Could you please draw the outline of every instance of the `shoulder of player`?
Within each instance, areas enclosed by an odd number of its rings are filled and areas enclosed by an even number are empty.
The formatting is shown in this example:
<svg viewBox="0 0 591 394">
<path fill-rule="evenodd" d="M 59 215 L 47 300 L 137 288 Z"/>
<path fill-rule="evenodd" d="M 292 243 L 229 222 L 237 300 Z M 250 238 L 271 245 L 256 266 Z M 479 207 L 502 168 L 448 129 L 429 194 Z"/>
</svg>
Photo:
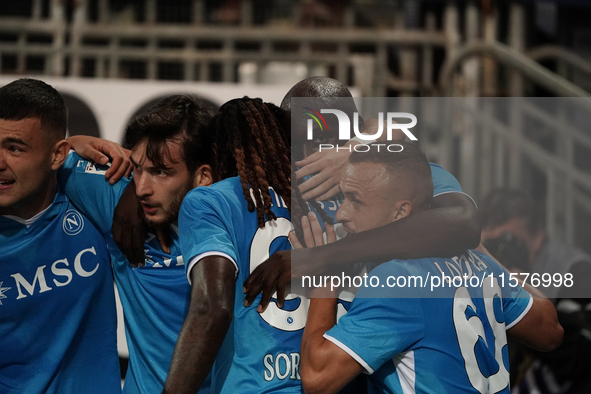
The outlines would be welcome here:
<svg viewBox="0 0 591 394">
<path fill-rule="evenodd" d="M 237 176 L 221 180 L 215 183 L 208 187 L 208 189 L 218 191 L 223 193 L 229 190 L 233 190 L 237 188 L 242 189 L 240 178 Z"/>
<path fill-rule="evenodd" d="M 429 162 L 430 167 L 433 168 L 444 170 L 443 167 L 435 163 L 431 162 Z"/>
<path fill-rule="evenodd" d="M 200 186 L 193 189 L 186 194 L 185 199 L 190 198 L 197 198 L 209 196 L 216 196 L 223 197 L 229 195 L 231 191 L 235 190 L 237 187 L 241 189 L 240 181 L 238 177 L 232 177 L 217 182 L 209 186 Z"/>
<path fill-rule="evenodd" d="M 232 178 L 225 179 L 209 186 L 200 186 L 189 191 L 183 200 L 182 207 L 186 207 L 194 204 L 198 205 L 210 205 L 218 207 L 221 205 L 233 205 L 238 202 L 240 202 L 244 199 L 240 182 L 237 176 Z"/>
<path fill-rule="evenodd" d="M 409 274 L 410 273 L 408 268 L 417 264 L 415 263 L 421 260 L 405 260 L 395 259 L 388 262 L 383 263 L 377 266 L 370 271 L 368 275 L 371 276 L 385 277 L 393 275 Z"/>
</svg>

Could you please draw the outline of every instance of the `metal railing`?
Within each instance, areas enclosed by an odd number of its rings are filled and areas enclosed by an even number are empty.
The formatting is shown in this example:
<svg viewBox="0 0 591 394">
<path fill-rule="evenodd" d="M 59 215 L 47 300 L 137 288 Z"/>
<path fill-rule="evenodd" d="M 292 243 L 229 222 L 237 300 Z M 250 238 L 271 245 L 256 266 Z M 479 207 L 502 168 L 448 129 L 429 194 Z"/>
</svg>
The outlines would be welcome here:
<svg viewBox="0 0 591 394">
<path fill-rule="evenodd" d="M 549 115 L 548 110 L 535 105 L 530 100 L 505 98 L 500 100 L 515 100 L 508 108 L 507 122 L 501 121 L 495 114 L 494 105 L 484 99 L 485 106 L 465 105 L 459 113 L 468 114 L 466 119 L 449 118 L 451 130 L 461 129 L 460 143 L 454 144 L 452 140 L 459 137 L 448 130 L 440 144 L 447 147 L 447 154 L 456 159 L 457 169 L 462 186 L 472 195 L 481 197 L 494 187 L 507 186 L 530 189 L 532 193 L 536 187 L 529 178 L 537 172 L 545 182 L 544 195 L 536 197 L 546 202 L 546 224 L 549 235 L 572 244 L 575 237 L 576 219 L 575 211 L 579 208 L 591 216 L 591 168 L 577 166 L 576 156 L 591 155 L 591 129 L 585 126 L 591 123 L 574 123 L 569 117 L 574 108 L 579 108 L 583 114 L 591 113 L 591 100 L 555 99 L 559 106 L 553 109 L 556 116 Z M 589 97 L 589 93 L 557 74 L 550 71 L 533 60 L 539 60 L 551 57 L 559 57 L 565 62 L 583 71 L 589 71 L 589 63 L 565 50 L 547 47 L 531 51 L 529 57 L 503 44 L 474 41 L 456 51 L 455 55 L 447 60 L 440 74 L 440 80 L 444 92 L 453 97 L 453 77 L 460 64 L 473 56 L 490 55 L 501 65 L 509 67 L 520 72 L 523 78 L 547 89 L 558 96 Z M 548 145 L 554 149 L 544 148 L 541 143 L 544 139 L 551 141 Z M 530 127 L 532 123 L 542 125 L 541 129 L 532 131 Z M 463 121 L 462 126 L 452 124 Z"/>
<path fill-rule="evenodd" d="M 453 95 L 453 83 L 451 83 L 454 73 L 461 63 L 472 57 L 486 55 L 491 56 L 499 63 L 503 65 L 508 66 L 520 72 L 526 78 L 549 90 L 551 92 L 559 96 L 570 97 L 587 97 L 591 94 L 575 85 L 566 79 L 542 66 L 522 53 L 506 45 L 496 42 L 491 43 L 475 40 L 467 44 L 456 51 L 454 55 L 447 58 L 441 70 L 439 80 L 443 91 L 449 95 Z"/>
<path fill-rule="evenodd" d="M 432 62 L 434 49 L 445 47 L 446 37 L 442 31 L 435 31 L 435 15 L 429 14 L 426 30 L 406 29 L 403 22 L 395 26 L 394 16 L 390 28 L 361 28 L 354 25 L 354 6 L 345 7 L 343 24 L 340 28 L 284 27 L 271 24 L 256 26 L 252 24 L 252 1 L 245 0 L 242 4 L 242 22 L 234 26 L 219 26 L 203 23 L 204 0 L 193 0 L 191 23 L 175 24 L 156 22 L 156 0 L 145 0 L 143 20 L 121 24 L 110 20 L 108 2 L 99 0 L 96 21 L 89 20 L 89 0 L 78 1 L 71 22 L 64 21 L 63 1 L 50 0 L 51 11 L 47 19 L 41 18 L 39 9 L 41 0 L 33 0 L 35 15 L 30 18 L 0 18 L 0 52 L 4 59 L 14 59 L 13 67 L 0 64 L 0 69 L 8 69 L 17 74 L 35 74 L 55 76 L 111 78 L 168 79 L 200 81 L 238 82 L 237 72 L 239 65 L 247 62 L 254 63 L 259 71 L 272 62 L 305 63 L 310 74 L 320 68 L 336 79 L 350 83 L 367 96 L 386 96 L 389 88 L 405 95 L 415 95 L 432 90 Z M 388 62 L 394 53 L 399 59 L 401 71 L 397 77 L 389 71 Z M 425 59 L 428 66 L 419 67 L 419 59 Z"/>
<path fill-rule="evenodd" d="M 538 62 L 549 60 L 556 62 L 557 66 L 556 72 L 562 77 L 567 78 L 570 70 L 573 70 L 582 72 L 591 77 L 591 62 L 572 52 L 565 48 L 553 45 L 546 45 L 534 48 L 527 53 L 527 56 Z"/>
</svg>

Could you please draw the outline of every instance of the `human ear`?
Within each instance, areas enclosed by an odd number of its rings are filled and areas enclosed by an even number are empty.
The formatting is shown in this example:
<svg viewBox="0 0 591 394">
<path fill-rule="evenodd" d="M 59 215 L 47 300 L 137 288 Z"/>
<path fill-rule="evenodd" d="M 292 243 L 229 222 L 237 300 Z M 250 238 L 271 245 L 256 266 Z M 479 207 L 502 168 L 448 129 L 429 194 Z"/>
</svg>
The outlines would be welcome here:
<svg viewBox="0 0 591 394">
<path fill-rule="evenodd" d="M 213 182 L 213 178 L 212 173 L 211 166 L 207 164 L 204 164 L 197 169 L 194 176 L 193 183 L 193 187 L 204 186 L 210 186 Z"/>
<path fill-rule="evenodd" d="M 70 145 L 68 141 L 64 139 L 59 141 L 52 147 L 51 162 L 51 166 L 52 170 L 57 170 L 64 162 L 70 150 Z"/>
<path fill-rule="evenodd" d="M 393 221 L 399 220 L 410 215 L 412 210 L 412 206 L 410 202 L 406 200 L 399 202 L 394 210 L 394 216 Z"/>
</svg>

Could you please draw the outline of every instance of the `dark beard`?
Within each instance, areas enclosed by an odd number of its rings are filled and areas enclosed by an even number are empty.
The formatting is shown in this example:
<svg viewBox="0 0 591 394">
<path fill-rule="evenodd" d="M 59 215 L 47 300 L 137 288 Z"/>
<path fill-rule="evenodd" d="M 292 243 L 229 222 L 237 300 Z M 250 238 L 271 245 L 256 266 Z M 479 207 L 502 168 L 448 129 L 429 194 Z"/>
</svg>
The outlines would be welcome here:
<svg viewBox="0 0 591 394">
<path fill-rule="evenodd" d="M 166 212 L 167 216 L 163 219 L 158 221 L 154 221 L 149 219 L 144 216 L 144 222 L 150 227 L 154 229 L 166 229 L 170 227 L 170 225 L 178 220 L 178 216 L 182 202 L 185 196 L 188 192 L 192 190 L 192 182 L 193 176 L 190 177 L 191 181 L 187 184 L 185 188 L 185 192 L 180 196 L 176 196 L 171 203 L 170 210 Z"/>
</svg>

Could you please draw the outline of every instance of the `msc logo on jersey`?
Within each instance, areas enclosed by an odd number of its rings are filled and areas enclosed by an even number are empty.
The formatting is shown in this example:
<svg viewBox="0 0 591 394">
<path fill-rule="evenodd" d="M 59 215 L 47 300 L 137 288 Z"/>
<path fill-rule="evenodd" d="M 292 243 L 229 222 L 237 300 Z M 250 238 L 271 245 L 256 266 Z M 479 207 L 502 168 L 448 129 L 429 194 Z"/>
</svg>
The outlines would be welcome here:
<svg viewBox="0 0 591 394">
<path fill-rule="evenodd" d="M 81 232 L 84 226 L 84 222 L 83 218 L 81 214 L 75 210 L 71 209 L 66 212 L 63 222 L 63 229 L 66 234 L 71 235 L 75 235 Z"/>
<path fill-rule="evenodd" d="M 0 305 L 2 305 L 2 299 L 6 299 L 8 297 L 3 293 L 10 289 L 12 288 L 10 287 L 2 287 L 3 283 L 4 282 L 0 282 Z"/>
</svg>

